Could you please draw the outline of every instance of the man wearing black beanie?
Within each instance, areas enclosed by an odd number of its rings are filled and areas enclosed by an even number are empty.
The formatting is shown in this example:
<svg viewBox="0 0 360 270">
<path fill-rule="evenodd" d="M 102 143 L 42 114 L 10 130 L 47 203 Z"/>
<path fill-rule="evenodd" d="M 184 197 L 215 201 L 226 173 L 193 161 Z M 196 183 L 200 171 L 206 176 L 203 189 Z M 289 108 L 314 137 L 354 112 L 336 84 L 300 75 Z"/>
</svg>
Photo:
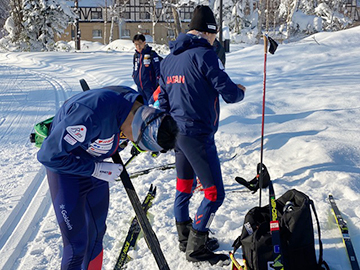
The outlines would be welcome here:
<svg viewBox="0 0 360 270">
<path fill-rule="evenodd" d="M 161 89 L 158 100 L 160 104 L 160 108 L 170 113 L 177 123 L 179 131 L 175 148 L 177 179 L 174 211 L 180 251 L 186 251 L 186 260 L 194 262 L 207 261 L 212 264 L 223 263 L 230 263 L 227 255 L 212 252 L 220 246 L 215 238 L 208 238 L 209 228 L 217 210 L 223 202 L 225 195 L 220 165 L 214 138 L 219 122 L 219 95 L 227 103 L 233 103 L 241 101 L 244 97 L 245 87 L 232 81 L 226 73 L 212 46 L 216 37 L 217 26 L 214 14 L 208 6 L 199 5 L 195 9 L 189 26 L 191 30 L 186 34 L 180 34 L 177 39 L 169 44 L 171 52 L 162 62 L 159 82 Z M 203 187 L 204 197 L 193 220 L 189 214 L 189 203 L 194 188 L 193 184 L 197 177 Z"/>
</svg>

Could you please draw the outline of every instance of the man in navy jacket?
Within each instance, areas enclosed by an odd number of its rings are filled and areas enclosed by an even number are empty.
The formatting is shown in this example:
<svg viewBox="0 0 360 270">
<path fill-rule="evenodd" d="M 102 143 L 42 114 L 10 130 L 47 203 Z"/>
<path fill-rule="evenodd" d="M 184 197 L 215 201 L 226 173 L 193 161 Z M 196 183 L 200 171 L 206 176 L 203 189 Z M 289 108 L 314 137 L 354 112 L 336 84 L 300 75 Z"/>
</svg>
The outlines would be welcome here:
<svg viewBox="0 0 360 270">
<path fill-rule="evenodd" d="M 51 125 L 50 133 L 43 143 L 37 155 L 38 159 L 46 168 L 49 186 L 56 217 L 59 225 L 63 240 L 63 253 L 61 269 L 88 269 L 101 270 L 103 253 L 102 242 L 106 228 L 106 220 L 109 203 L 109 182 L 113 182 L 118 179 L 122 171 L 122 165 L 103 161 L 118 151 L 121 131 L 130 140 L 135 142 L 142 150 L 157 151 L 170 149 L 174 147 L 177 130 L 175 121 L 167 114 L 162 111 L 143 105 L 141 96 L 133 89 L 123 86 L 106 87 L 106 88 L 90 90 L 76 95 L 67 100 L 56 114 Z"/>
<path fill-rule="evenodd" d="M 190 26 L 190 31 L 186 34 L 180 34 L 175 42 L 170 42 L 171 53 L 161 62 L 161 70 L 160 83 L 161 91 L 158 98 L 160 108 L 170 113 L 180 127 L 175 150 L 177 176 L 176 195 L 174 209 L 177 229 L 179 237 L 179 247 L 181 251 L 186 251 L 186 258 L 190 261 L 208 261 L 212 264 L 228 261 L 228 256 L 224 254 L 218 254 L 211 252 L 220 245 L 212 238 L 209 242 L 208 234 L 209 228 L 216 212 L 223 202 L 225 195 L 219 159 L 217 153 L 214 138 L 219 122 L 219 94 L 227 104 L 241 101 L 244 97 L 245 87 L 234 83 L 225 72 L 212 46 L 217 32 L 217 26 L 212 10 L 207 6 L 198 6 L 194 11 Z M 193 183 L 197 176 L 204 189 L 204 197 L 193 220 L 189 217 L 189 201 L 192 195 Z"/>
<path fill-rule="evenodd" d="M 153 51 L 151 47 L 147 45 L 145 40 L 145 36 L 141 34 L 136 34 L 133 39 L 133 42 L 136 48 L 133 61 L 133 72 L 132 77 L 137 86 L 139 92 L 143 97 L 146 105 L 158 86 L 158 81 L 160 74 L 160 59 L 157 53 Z"/>
</svg>

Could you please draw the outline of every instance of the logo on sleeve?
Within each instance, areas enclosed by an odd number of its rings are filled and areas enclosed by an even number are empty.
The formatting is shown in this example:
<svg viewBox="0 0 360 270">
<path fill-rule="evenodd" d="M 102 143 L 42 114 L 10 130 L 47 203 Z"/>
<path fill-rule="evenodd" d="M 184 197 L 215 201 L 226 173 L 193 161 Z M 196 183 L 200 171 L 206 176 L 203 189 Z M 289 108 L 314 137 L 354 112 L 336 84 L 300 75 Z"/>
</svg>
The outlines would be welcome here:
<svg viewBox="0 0 360 270">
<path fill-rule="evenodd" d="M 76 126 L 68 126 L 66 129 L 68 133 L 78 141 L 80 142 L 84 142 L 86 135 L 87 128 L 83 125 L 78 125 Z"/>
</svg>

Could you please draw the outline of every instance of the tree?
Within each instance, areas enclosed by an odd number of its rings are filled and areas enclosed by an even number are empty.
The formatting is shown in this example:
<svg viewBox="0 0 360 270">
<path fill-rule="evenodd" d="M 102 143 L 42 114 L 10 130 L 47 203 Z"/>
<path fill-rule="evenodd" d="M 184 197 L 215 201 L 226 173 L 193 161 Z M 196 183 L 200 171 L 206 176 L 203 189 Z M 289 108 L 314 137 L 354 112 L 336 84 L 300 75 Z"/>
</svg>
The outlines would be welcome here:
<svg viewBox="0 0 360 270">
<path fill-rule="evenodd" d="M 71 9 L 61 0 L 11 0 L 10 4 L 11 8 L 11 13 L 9 19 L 13 20 L 13 26 L 12 33 L 9 33 L 9 41 L 15 45 L 21 50 L 34 50 L 38 51 L 43 50 L 53 50 L 55 42 L 54 39 L 56 35 L 60 36 L 69 23 L 73 23 L 75 19 L 75 15 Z"/>
<path fill-rule="evenodd" d="M 10 5 L 9 0 L 0 0 L 0 29 L 2 28 L 5 23 L 6 18 L 9 16 L 10 9 Z M 2 35 L 2 30 L 0 30 L 0 39 Z"/>
</svg>

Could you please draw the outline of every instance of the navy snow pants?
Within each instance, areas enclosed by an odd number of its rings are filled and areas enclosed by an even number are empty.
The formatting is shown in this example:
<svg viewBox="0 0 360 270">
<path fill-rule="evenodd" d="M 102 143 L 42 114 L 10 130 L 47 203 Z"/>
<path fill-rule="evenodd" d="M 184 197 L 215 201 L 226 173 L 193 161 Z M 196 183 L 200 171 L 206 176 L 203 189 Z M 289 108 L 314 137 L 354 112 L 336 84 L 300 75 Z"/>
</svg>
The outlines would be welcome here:
<svg viewBox="0 0 360 270">
<path fill-rule="evenodd" d="M 108 182 L 91 177 L 85 177 L 55 173 L 47 169 L 48 181 L 54 209 L 61 232 L 63 241 L 63 253 L 61 267 L 62 270 L 68 269 L 101 270 L 102 265 L 103 249 L 102 242 L 106 229 L 105 223 L 108 211 L 109 203 L 109 187 Z"/>
<path fill-rule="evenodd" d="M 177 178 L 176 190 L 176 194 L 174 206 L 175 218 L 177 222 L 184 222 L 190 220 L 189 211 L 189 201 L 192 196 L 192 192 L 196 185 L 196 178 L 197 176 L 204 189 L 204 197 L 193 220 L 193 228 L 198 231 L 208 231 L 215 213 L 224 201 L 225 195 L 221 172 L 220 164 L 213 136 L 203 137 L 191 137 L 182 135 L 178 135 L 177 144 L 175 150 Z"/>
</svg>

